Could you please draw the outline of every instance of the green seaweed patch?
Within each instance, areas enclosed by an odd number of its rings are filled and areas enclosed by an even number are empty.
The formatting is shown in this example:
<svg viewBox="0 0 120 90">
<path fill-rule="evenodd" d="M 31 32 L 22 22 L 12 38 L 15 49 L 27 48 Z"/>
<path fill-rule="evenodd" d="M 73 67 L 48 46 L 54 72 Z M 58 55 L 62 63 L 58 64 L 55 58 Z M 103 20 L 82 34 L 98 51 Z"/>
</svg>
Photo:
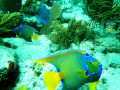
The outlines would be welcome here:
<svg viewBox="0 0 120 90">
<path fill-rule="evenodd" d="M 73 37 L 71 37 L 71 35 L 72 33 L 67 30 L 69 29 L 65 28 L 62 24 L 61 25 L 59 21 L 54 21 L 50 27 L 51 31 L 52 30 L 54 31 L 48 35 L 48 39 L 50 39 L 53 43 L 58 44 L 62 47 L 69 47 L 69 46 L 72 42 L 73 41 Z"/>
<path fill-rule="evenodd" d="M 0 40 L 0 45 L 4 45 L 3 39 L 1 37 Z"/>
<path fill-rule="evenodd" d="M 27 85 L 21 85 L 17 87 L 16 90 L 28 90 L 28 89 Z"/>
<path fill-rule="evenodd" d="M 119 18 L 120 20 L 119 16 L 120 18 L 120 5 L 119 0 L 86 0 L 86 5 L 89 16 L 94 20 L 95 20 L 101 23 L 104 21 L 113 19 L 114 18 Z"/>
<path fill-rule="evenodd" d="M 66 48 L 70 47 L 71 43 L 75 43 L 77 44 L 84 40 L 87 40 L 89 37 L 89 39 L 93 39 L 94 38 L 94 34 L 95 34 L 93 30 L 90 29 L 87 23 L 88 22 L 83 22 L 82 20 L 78 21 L 77 22 L 75 18 L 74 18 L 70 20 L 68 24 L 68 27 L 64 27 L 63 24 L 62 24 L 58 21 L 57 20 L 53 22 L 51 26 L 50 25 L 51 32 L 53 29 L 53 32 L 48 35 L 48 39 L 50 39 L 53 43 L 58 44 L 61 46 L 59 47 Z"/>
<path fill-rule="evenodd" d="M 68 31 L 71 32 L 72 32 L 72 36 L 74 36 L 74 43 L 78 42 L 76 41 L 82 42 L 80 41 L 87 40 L 89 37 L 89 39 L 93 39 L 94 38 L 94 34 L 95 34 L 93 30 L 90 29 L 90 27 L 87 22 L 80 20 L 81 21 L 76 21 L 76 19 L 74 18 L 70 20 L 68 26 Z"/>
<path fill-rule="evenodd" d="M 16 12 L 12 13 L 8 12 L 5 14 L 1 12 L 0 13 L 0 34 L 3 33 L 11 31 L 13 31 L 13 29 L 10 29 L 16 26 L 20 21 L 21 17 L 21 14 L 18 12 Z"/>
<path fill-rule="evenodd" d="M 8 80 L 8 74 L 7 76 L 8 72 L 7 68 L 1 68 L 0 71 L 0 83 L 5 80 L 5 81 Z"/>
</svg>

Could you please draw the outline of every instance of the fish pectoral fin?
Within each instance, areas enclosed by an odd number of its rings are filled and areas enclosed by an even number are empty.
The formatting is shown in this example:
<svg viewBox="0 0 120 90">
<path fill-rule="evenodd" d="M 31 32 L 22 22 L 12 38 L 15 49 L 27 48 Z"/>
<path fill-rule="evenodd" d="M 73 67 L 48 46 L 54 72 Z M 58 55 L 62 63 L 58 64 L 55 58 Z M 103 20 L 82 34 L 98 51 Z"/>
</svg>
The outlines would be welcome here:
<svg viewBox="0 0 120 90">
<path fill-rule="evenodd" d="M 35 14 L 35 15 L 37 19 L 38 24 L 40 25 L 41 23 L 41 19 L 40 15 Z"/>
<path fill-rule="evenodd" d="M 98 81 L 89 83 L 89 90 L 95 90 L 96 87 L 99 83 L 99 79 Z"/>
<path fill-rule="evenodd" d="M 77 71 L 80 76 L 80 77 L 87 78 L 86 73 L 86 71 L 79 69 Z"/>
<path fill-rule="evenodd" d="M 43 24 L 47 24 L 47 21 L 43 20 L 42 21 Z"/>
<path fill-rule="evenodd" d="M 55 72 L 46 71 L 43 76 L 43 79 L 46 86 L 48 90 L 55 90 L 55 89 L 58 84 L 60 80 L 61 82 L 61 79 L 59 73 Z"/>
</svg>

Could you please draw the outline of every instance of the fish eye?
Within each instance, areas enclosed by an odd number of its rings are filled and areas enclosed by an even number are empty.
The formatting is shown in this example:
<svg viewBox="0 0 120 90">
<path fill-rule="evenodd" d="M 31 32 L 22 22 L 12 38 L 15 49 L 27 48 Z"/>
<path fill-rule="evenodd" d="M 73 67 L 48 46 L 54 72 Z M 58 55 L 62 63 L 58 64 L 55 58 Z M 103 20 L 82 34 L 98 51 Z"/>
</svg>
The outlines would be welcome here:
<svg viewBox="0 0 120 90">
<path fill-rule="evenodd" d="M 90 56 L 87 52 L 86 55 L 86 56 Z"/>
<path fill-rule="evenodd" d="M 102 64 L 100 63 L 99 62 L 98 67 L 102 67 Z"/>
<path fill-rule="evenodd" d="M 22 28 L 24 26 L 20 25 L 19 28 Z"/>
<path fill-rule="evenodd" d="M 90 64 L 94 64 L 91 60 L 90 63 Z"/>
</svg>

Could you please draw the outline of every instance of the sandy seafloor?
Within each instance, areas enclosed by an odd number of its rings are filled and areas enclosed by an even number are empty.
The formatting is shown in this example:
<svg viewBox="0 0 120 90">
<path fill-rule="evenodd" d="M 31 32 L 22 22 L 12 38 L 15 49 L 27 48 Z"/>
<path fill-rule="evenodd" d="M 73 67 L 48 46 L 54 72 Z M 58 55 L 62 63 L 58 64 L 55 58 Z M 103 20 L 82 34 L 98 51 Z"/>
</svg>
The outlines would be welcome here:
<svg viewBox="0 0 120 90">
<path fill-rule="evenodd" d="M 116 35 L 106 32 L 102 29 L 98 27 L 94 28 L 97 30 L 99 34 L 98 38 L 94 38 L 96 39 L 93 41 L 88 40 L 84 40 L 77 45 L 74 43 L 72 43 L 68 49 L 63 49 L 59 48 L 59 45 L 55 44 L 54 44 L 49 40 L 47 39 L 46 35 L 39 35 L 38 39 L 36 41 L 32 42 L 28 42 L 25 40 L 21 38 L 17 38 L 13 37 L 9 38 L 3 38 L 3 41 L 8 44 L 6 45 L 0 45 L 0 69 L 2 73 L 3 68 L 8 68 L 8 61 L 11 61 L 17 63 L 15 64 L 19 66 L 19 74 L 15 83 L 15 86 L 9 86 L 9 90 L 47 90 L 43 81 L 43 73 L 46 71 L 56 71 L 56 69 L 53 65 L 49 64 L 45 64 L 39 65 L 32 64 L 33 61 L 58 53 L 69 50 L 75 49 L 82 50 L 88 53 L 92 56 L 96 58 L 99 62 L 101 62 L 103 67 L 102 74 L 100 78 L 99 83 L 96 88 L 96 90 L 120 90 L 120 41 L 117 37 L 116 39 Z M 76 17 L 76 19 L 80 20 L 84 20 L 88 21 L 90 20 L 89 16 L 88 16 L 84 14 L 83 13 L 82 9 L 78 10 L 80 11 L 75 11 L 74 9 L 71 15 L 76 16 Z M 79 89 L 81 90 L 88 90 L 88 85 L 86 84 Z M 62 86 L 62 85 L 60 82 L 56 89 L 57 90 L 61 90 Z M 62 17 L 66 17 L 68 13 L 64 13 Z M 77 14 L 77 13 L 79 13 L 78 17 Z"/>
</svg>

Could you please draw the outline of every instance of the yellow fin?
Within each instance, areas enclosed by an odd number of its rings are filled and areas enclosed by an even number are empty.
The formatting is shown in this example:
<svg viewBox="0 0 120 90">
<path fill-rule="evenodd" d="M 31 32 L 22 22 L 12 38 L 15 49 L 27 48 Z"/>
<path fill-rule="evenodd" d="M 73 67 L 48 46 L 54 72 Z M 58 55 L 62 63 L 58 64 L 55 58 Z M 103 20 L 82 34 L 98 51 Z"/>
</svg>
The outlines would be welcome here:
<svg viewBox="0 0 120 90">
<path fill-rule="evenodd" d="M 89 90 L 95 90 L 96 87 L 99 83 L 99 79 L 98 81 L 89 83 Z"/>
<path fill-rule="evenodd" d="M 17 38 L 19 38 L 19 35 L 16 35 Z"/>
<path fill-rule="evenodd" d="M 46 71 L 43 76 L 43 79 L 46 86 L 48 90 L 55 90 L 55 89 L 57 85 L 61 79 L 59 75 L 59 73 L 55 72 Z"/>
<path fill-rule="evenodd" d="M 81 51 L 79 51 L 80 53 L 85 54 L 85 52 Z"/>
<path fill-rule="evenodd" d="M 47 62 L 47 60 L 50 60 L 46 58 L 42 59 L 40 59 L 33 62 L 31 63 L 36 63 Z"/>
<path fill-rule="evenodd" d="M 31 36 L 33 40 L 36 40 L 38 38 L 38 34 L 35 34 Z"/>
</svg>

